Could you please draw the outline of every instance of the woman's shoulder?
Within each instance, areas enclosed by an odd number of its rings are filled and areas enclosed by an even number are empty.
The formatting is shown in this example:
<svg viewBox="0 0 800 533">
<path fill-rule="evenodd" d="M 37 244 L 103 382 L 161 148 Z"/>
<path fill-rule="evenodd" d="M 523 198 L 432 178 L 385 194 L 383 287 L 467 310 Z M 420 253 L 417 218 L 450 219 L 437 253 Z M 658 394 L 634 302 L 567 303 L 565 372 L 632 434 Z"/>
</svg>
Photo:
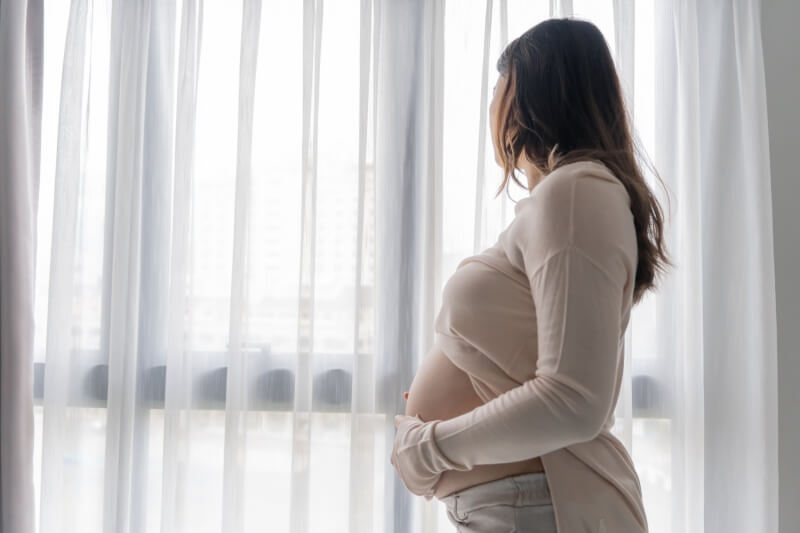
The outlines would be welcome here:
<svg viewBox="0 0 800 533">
<path fill-rule="evenodd" d="M 575 210 L 587 210 L 591 211 L 595 208 L 626 211 L 623 207 L 630 208 L 630 197 L 624 185 L 606 165 L 596 160 L 582 160 L 562 165 L 545 176 L 527 196 L 518 201 L 514 212 L 523 224 L 530 224 L 529 219 L 539 220 L 543 218 L 555 224 L 564 223 L 576 215 Z"/>
<path fill-rule="evenodd" d="M 594 160 L 586 160 L 566 164 L 554 170 L 546 176 L 534 187 L 529 196 L 519 201 L 515 210 L 516 215 L 503 238 L 503 245 L 510 259 L 525 256 L 541 261 L 562 248 L 570 246 L 575 247 L 594 257 L 605 255 L 611 250 L 620 247 L 635 250 L 636 242 L 629 196 L 624 186 L 606 166 Z"/>
<path fill-rule="evenodd" d="M 587 186 L 599 190 L 606 190 L 625 189 L 620 179 L 604 164 L 597 159 L 573 161 L 560 166 L 545 176 L 531 192 L 529 197 L 540 196 L 551 196 L 560 197 L 567 191 L 571 193 L 579 182 L 582 187 Z"/>
</svg>

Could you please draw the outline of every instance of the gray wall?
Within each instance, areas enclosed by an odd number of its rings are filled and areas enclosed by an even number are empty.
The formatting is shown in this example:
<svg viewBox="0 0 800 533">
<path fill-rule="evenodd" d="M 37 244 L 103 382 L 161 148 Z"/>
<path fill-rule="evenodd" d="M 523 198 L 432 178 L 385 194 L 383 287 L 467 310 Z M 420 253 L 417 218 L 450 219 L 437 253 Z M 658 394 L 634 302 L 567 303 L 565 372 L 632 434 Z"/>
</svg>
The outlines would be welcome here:
<svg viewBox="0 0 800 533">
<path fill-rule="evenodd" d="M 777 294 L 778 349 L 780 504 L 780 533 L 797 533 L 800 522 L 800 277 L 800 173 L 796 159 L 800 153 L 800 57 L 800 3 L 795 0 L 762 0 L 762 32 L 767 90 L 773 206 L 776 287 Z"/>
</svg>

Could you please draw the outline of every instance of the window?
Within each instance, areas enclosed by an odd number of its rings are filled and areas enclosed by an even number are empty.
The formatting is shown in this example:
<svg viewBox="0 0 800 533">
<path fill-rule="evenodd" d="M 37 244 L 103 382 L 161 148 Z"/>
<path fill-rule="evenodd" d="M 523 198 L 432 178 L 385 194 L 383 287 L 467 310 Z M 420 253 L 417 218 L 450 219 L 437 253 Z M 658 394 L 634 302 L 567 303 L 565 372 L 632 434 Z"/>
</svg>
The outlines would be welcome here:
<svg viewBox="0 0 800 533">
<path fill-rule="evenodd" d="M 109 0 L 48 3 L 45 21 L 45 72 L 37 269 L 35 354 L 37 519 L 41 531 L 101 532 L 112 508 L 127 510 L 143 531 L 215 531 L 238 519 L 245 530 L 288 531 L 293 520 L 306 520 L 310 531 L 346 531 L 355 520 L 364 530 L 383 531 L 388 469 L 385 414 L 375 397 L 395 377 L 376 350 L 376 310 L 376 80 L 381 4 L 366 2 L 289 2 L 259 4 L 245 0 L 153 5 L 148 15 L 138 3 L 124 4 L 127 33 L 118 31 Z M 509 199 L 492 197 L 499 181 L 487 125 L 481 123 L 496 75 L 495 62 L 505 42 L 550 14 L 550 3 L 513 0 L 489 3 L 475 0 L 445 4 L 444 37 L 443 182 L 441 279 L 446 279 L 463 257 L 491 244 L 513 214 Z M 632 323 L 632 420 L 621 416 L 617 429 L 631 439 L 653 531 L 669 531 L 669 419 L 660 409 L 655 308 L 645 303 L 635 311 Z M 653 138 L 652 0 L 636 3 L 635 115 L 639 134 L 649 149 Z M 614 50 L 613 1 L 574 1 L 575 14 L 597 22 Z M 142 108 L 125 107 L 112 98 L 130 98 L 138 82 Z M 452 529 L 441 508 L 438 518 L 442 531 Z M 139 36 L 138 49 L 119 42 Z M 115 78 L 128 96 L 113 93 Z M 478 174 L 484 185 L 476 196 Z"/>
</svg>

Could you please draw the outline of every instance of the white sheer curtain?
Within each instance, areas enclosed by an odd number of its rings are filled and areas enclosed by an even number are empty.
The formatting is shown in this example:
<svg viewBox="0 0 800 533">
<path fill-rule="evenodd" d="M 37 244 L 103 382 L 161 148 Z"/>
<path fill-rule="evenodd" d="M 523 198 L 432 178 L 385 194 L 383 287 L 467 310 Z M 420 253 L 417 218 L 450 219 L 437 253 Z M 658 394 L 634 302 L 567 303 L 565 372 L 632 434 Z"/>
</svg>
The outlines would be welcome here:
<svg viewBox="0 0 800 533">
<path fill-rule="evenodd" d="M 402 396 L 429 347 L 442 284 L 462 258 L 491 244 L 514 212 L 507 197 L 492 198 L 499 182 L 487 126 L 488 90 L 496 77 L 494 63 L 504 44 L 547 16 L 575 14 L 599 24 L 615 53 L 641 138 L 671 191 L 670 245 L 679 267 L 660 292 L 636 307 L 629 331 L 625 385 L 617 410 L 617 432 L 636 460 L 652 532 L 776 531 L 775 326 L 768 169 L 758 4 L 615 0 L 527 0 L 305 2 L 74 0 L 46 5 L 42 172 L 36 289 L 35 381 L 37 517 L 40 532 L 420 531 L 452 531 L 439 503 L 412 497 L 396 478 L 388 459 Z"/>
<path fill-rule="evenodd" d="M 655 159 L 677 197 L 670 243 L 681 265 L 654 303 L 657 329 L 652 341 L 653 353 L 665 362 L 658 374 L 665 385 L 660 402 L 671 420 L 671 521 L 674 531 L 778 531 L 777 404 L 777 359 L 771 194 L 765 88 L 760 28 L 760 2 L 656 2 Z"/>
</svg>

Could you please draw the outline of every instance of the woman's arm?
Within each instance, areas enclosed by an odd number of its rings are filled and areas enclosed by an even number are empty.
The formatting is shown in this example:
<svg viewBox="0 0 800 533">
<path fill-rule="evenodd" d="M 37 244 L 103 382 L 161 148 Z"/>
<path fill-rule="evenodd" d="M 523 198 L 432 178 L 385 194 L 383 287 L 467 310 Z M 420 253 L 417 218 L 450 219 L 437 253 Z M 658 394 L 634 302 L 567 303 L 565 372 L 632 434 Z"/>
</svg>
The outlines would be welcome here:
<svg viewBox="0 0 800 533">
<path fill-rule="evenodd" d="M 537 316 L 538 351 L 536 376 L 467 413 L 451 419 L 425 422 L 411 417 L 397 417 L 398 430 L 392 462 L 403 474 L 404 481 L 415 494 L 429 494 L 436 479 L 437 469 L 468 470 L 479 464 L 505 463 L 529 459 L 597 436 L 613 407 L 620 362 L 621 316 L 626 283 L 632 283 L 632 272 L 635 267 L 635 235 L 626 195 L 609 182 L 583 181 L 562 176 L 562 181 L 552 181 L 552 175 L 540 185 L 541 193 L 525 205 L 507 234 L 505 245 L 510 259 L 520 265 L 528 276 Z"/>
<path fill-rule="evenodd" d="M 513 462 L 536 457 L 571 444 L 592 439 L 598 434 L 613 407 L 620 351 L 619 347 L 623 286 L 603 270 L 580 249 L 570 245 L 553 254 L 531 277 L 531 290 L 536 304 L 539 353 L 535 377 L 467 413 L 436 424 L 434 435 L 439 451 L 452 462 L 471 468 L 475 465 Z"/>
</svg>

